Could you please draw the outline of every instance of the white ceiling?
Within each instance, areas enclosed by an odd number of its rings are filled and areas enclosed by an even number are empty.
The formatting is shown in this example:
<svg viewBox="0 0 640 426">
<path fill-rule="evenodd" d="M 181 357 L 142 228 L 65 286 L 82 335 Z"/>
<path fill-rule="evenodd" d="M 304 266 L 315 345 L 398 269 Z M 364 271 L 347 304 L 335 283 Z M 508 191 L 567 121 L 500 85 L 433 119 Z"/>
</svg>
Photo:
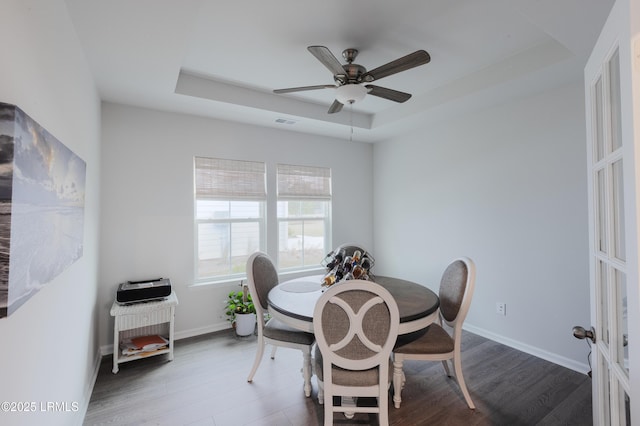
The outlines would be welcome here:
<svg viewBox="0 0 640 426">
<path fill-rule="evenodd" d="M 349 139 L 353 124 L 355 140 L 375 142 L 459 110 L 480 107 L 580 78 L 587 58 L 614 0 L 325 0 L 314 2 L 306 0 L 65 0 L 101 97 L 108 101 Z M 334 90 L 328 89 L 282 95 L 273 94 L 272 89 L 333 83 L 332 73 L 305 49 L 309 45 L 326 45 L 342 63 L 342 50 L 355 47 L 360 52 L 355 62 L 369 70 L 422 48 L 431 54 L 431 63 L 378 80 L 374 84 L 414 94 L 408 102 L 401 104 L 370 96 L 337 114 L 326 113 L 334 98 Z M 279 117 L 295 124 L 277 124 Z"/>
</svg>

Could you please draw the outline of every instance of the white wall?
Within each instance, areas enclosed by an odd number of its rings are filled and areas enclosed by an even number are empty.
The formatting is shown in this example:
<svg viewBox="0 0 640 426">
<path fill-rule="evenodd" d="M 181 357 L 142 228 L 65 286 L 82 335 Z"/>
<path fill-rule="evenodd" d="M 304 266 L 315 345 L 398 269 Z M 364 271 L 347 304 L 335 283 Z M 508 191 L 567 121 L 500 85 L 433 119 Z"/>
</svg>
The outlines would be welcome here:
<svg viewBox="0 0 640 426">
<path fill-rule="evenodd" d="M 193 219 L 193 156 L 200 156 L 263 161 L 267 163 L 268 179 L 275 179 L 273 172 L 276 163 L 314 165 L 331 168 L 333 188 L 333 246 L 346 242 L 358 242 L 367 247 L 372 246 L 372 145 L 256 127 L 210 119 L 105 103 L 102 108 L 102 202 L 100 287 L 99 291 L 100 343 L 104 353 L 111 352 L 113 323 L 109 313 L 118 283 L 128 280 L 145 279 L 157 276 L 169 277 L 180 301 L 176 313 L 176 338 L 184 337 L 230 327 L 224 316 L 223 302 L 230 289 L 236 288 L 237 284 L 193 287 L 194 276 Z"/>
<path fill-rule="evenodd" d="M 571 336 L 573 325 L 589 325 L 589 295 L 586 153 L 582 76 L 576 76 L 576 84 L 432 124 L 417 132 L 374 146 L 374 250 L 378 272 L 410 278 L 437 290 L 441 273 L 449 262 L 459 256 L 470 256 L 477 263 L 477 287 L 466 324 L 468 329 L 579 371 L 587 371 L 587 345 Z M 507 303 L 507 317 L 495 315 L 495 302 Z"/>
<path fill-rule="evenodd" d="M 76 262 L 8 317 L 0 319 L 0 401 L 37 403 L 35 413 L 0 412 L 0 425 L 70 425 L 82 423 L 99 358 L 97 335 L 96 296 L 97 291 L 99 196 L 99 148 L 100 102 L 78 41 L 62 0 L 3 0 L 0 4 L 0 37 L 3 46 L 0 70 L 0 101 L 17 105 L 87 163 L 84 244 L 84 256 Z M 41 411 L 41 405 L 48 402 L 67 403 L 68 412 Z M 73 403 L 77 404 L 79 411 L 73 412 Z"/>
<path fill-rule="evenodd" d="M 436 289 L 443 269 L 451 259 L 461 255 L 471 256 L 478 265 L 477 289 L 467 323 L 467 329 L 574 369 L 586 372 L 587 345 L 571 337 L 572 325 L 589 324 L 588 261 L 583 93 L 578 83 L 432 124 L 417 132 L 383 143 L 369 145 L 107 103 L 103 104 L 101 260 L 99 297 L 100 341 L 103 353 L 111 352 L 113 322 L 108 313 L 119 281 L 156 276 L 170 276 L 180 300 L 175 324 L 178 338 L 226 328 L 221 301 L 232 286 L 193 287 L 192 161 L 194 155 L 267 161 L 269 167 L 278 162 L 331 166 L 334 180 L 334 245 L 353 240 L 371 248 L 377 260 L 376 272 L 409 278 Z M 495 302 L 507 303 L 507 317 L 495 315 Z"/>
</svg>

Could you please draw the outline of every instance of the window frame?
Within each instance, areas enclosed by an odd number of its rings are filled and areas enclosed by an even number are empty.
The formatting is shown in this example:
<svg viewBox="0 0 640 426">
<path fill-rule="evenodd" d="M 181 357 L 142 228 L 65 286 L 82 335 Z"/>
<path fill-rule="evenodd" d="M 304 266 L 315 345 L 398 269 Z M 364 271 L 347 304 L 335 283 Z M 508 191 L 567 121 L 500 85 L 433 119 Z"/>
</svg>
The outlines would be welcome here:
<svg viewBox="0 0 640 426">
<path fill-rule="evenodd" d="M 302 222 L 303 230 L 305 223 L 313 221 L 322 221 L 324 230 L 322 256 L 331 248 L 332 222 L 332 182 L 331 169 L 326 167 L 282 164 L 276 164 L 276 223 L 278 236 L 276 249 L 277 253 L 277 266 L 279 271 L 288 273 L 318 269 L 322 258 L 318 259 L 316 263 L 310 264 L 305 261 L 305 233 L 303 232 L 301 265 L 288 267 L 281 267 L 281 225 L 286 222 Z M 281 216 L 280 202 L 321 202 L 325 203 L 323 215 L 308 215 L 300 214 L 296 216 Z M 283 188 L 288 183 L 286 178 L 281 179 L 280 175 L 287 176 L 307 176 L 311 181 L 311 185 L 291 185 Z"/>
<path fill-rule="evenodd" d="M 266 178 L 267 167 L 265 162 L 223 159 L 219 158 L 194 156 L 194 195 L 193 200 L 194 240 L 194 285 L 231 282 L 246 279 L 246 270 L 233 274 L 233 235 L 232 231 L 234 224 L 249 223 L 258 223 L 258 250 L 265 251 L 267 244 L 267 201 Z M 228 224 L 229 239 L 228 260 L 229 273 L 217 275 L 201 275 L 200 244 L 201 240 L 199 231 L 202 224 Z M 232 173 L 241 173 L 242 166 L 262 166 L 262 183 L 256 182 L 258 187 L 252 187 L 250 195 L 242 194 L 242 188 L 232 188 L 230 193 L 226 187 L 220 191 L 215 189 L 199 187 L 198 178 L 202 179 L 203 168 L 198 166 L 199 161 L 203 162 L 220 163 L 223 169 Z M 221 218 L 199 218 L 199 201 L 207 201 L 205 200 L 228 202 L 228 216 Z M 232 214 L 233 209 L 231 203 L 240 201 L 258 202 L 258 217 L 243 216 L 236 216 Z M 263 195 L 258 194 L 260 185 L 264 186 Z M 232 167 L 234 164 L 239 167 L 235 171 Z M 229 186 L 235 186 L 236 180 Z M 224 169 L 228 166 L 232 169 Z M 222 169 L 216 169 L 218 173 Z M 247 258 L 252 254 L 248 253 Z"/>
<path fill-rule="evenodd" d="M 199 156 L 194 156 L 194 177 L 193 214 L 194 286 L 224 284 L 246 280 L 246 270 L 237 273 L 233 273 L 232 248 L 232 228 L 234 224 L 258 222 L 258 235 L 259 241 L 257 250 L 267 253 L 275 262 L 278 273 L 282 275 L 322 269 L 322 257 L 330 250 L 332 235 L 332 216 L 331 169 L 326 167 L 297 165 L 277 164 L 259 161 L 238 160 Z M 280 268 L 280 230 L 283 222 L 302 222 L 302 227 L 312 222 L 321 222 L 324 229 L 322 253 L 317 260 L 307 264 L 304 259 L 302 265 Z M 224 195 L 216 194 L 215 181 L 211 186 L 214 192 L 202 194 L 198 179 L 203 177 L 199 174 L 198 161 L 224 162 L 232 165 L 246 163 L 259 164 L 261 168 L 260 174 L 264 191 L 261 197 L 252 192 L 251 196 L 243 198 L 241 193 L 235 192 L 231 187 L 235 186 L 235 180 L 228 178 L 219 186 Z M 204 224 L 227 224 L 229 231 L 228 274 L 202 276 L 199 226 Z M 211 217 L 201 218 L 198 202 L 202 200 L 221 201 L 230 203 L 234 201 L 259 201 L 259 217 L 234 217 L 230 206 L 226 217 L 217 218 Z M 294 201 L 298 202 L 319 201 L 326 203 L 323 208 L 325 214 L 319 215 L 279 216 L 279 205 L 280 201 Z M 293 181 L 289 181 L 291 192 L 279 193 L 279 174 L 282 167 L 294 169 Z M 295 175 L 300 170 L 303 174 L 299 182 Z M 217 169 L 210 174 L 215 175 L 221 172 Z M 247 187 L 251 190 L 256 188 L 249 183 Z M 297 187 L 305 187 L 301 193 Z"/>
</svg>

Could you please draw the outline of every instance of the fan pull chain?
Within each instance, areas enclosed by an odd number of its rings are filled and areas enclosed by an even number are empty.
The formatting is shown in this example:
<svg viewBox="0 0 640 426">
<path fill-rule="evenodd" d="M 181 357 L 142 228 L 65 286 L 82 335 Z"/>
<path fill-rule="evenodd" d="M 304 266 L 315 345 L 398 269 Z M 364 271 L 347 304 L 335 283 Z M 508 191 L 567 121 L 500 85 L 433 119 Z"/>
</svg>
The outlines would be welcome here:
<svg viewBox="0 0 640 426">
<path fill-rule="evenodd" d="M 352 142 L 353 140 L 353 105 L 354 101 L 350 101 L 350 136 L 349 141 Z"/>
</svg>

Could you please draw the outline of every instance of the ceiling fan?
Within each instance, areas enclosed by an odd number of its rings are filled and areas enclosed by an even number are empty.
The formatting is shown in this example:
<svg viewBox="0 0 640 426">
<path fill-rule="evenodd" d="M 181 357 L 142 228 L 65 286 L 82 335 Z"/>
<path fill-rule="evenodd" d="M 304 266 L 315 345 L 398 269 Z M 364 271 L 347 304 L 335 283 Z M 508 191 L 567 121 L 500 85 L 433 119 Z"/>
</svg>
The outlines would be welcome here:
<svg viewBox="0 0 640 426">
<path fill-rule="evenodd" d="M 350 48 L 346 49 L 341 53 L 347 63 L 342 65 L 326 46 L 309 46 L 308 50 L 327 68 L 332 72 L 336 85 L 320 85 L 278 89 L 273 92 L 278 94 L 332 88 L 336 90 L 336 98 L 328 110 L 329 114 L 339 112 L 346 103 L 350 104 L 363 99 L 367 93 L 368 94 L 401 103 L 406 101 L 412 96 L 410 94 L 370 84 L 361 84 L 368 83 L 428 63 L 431 57 L 425 50 L 419 50 L 369 71 L 361 65 L 353 63 L 358 53 L 358 49 Z"/>
</svg>

